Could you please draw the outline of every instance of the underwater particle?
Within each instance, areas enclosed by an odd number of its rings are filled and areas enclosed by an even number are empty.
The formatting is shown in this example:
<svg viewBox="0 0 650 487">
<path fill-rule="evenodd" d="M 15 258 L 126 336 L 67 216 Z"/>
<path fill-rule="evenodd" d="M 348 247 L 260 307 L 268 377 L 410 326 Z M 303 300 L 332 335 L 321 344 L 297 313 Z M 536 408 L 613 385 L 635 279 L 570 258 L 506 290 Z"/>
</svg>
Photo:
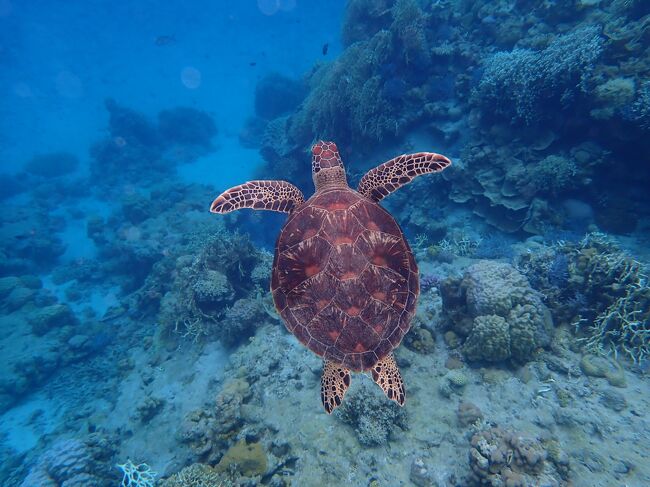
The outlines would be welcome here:
<svg viewBox="0 0 650 487">
<path fill-rule="evenodd" d="M 12 12 L 13 8 L 13 6 L 10 0 L 0 0 L 0 17 L 5 17 L 9 16 Z"/>
<path fill-rule="evenodd" d="M 181 74 L 181 81 L 184 86 L 189 89 L 196 89 L 200 87 L 202 81 L 202 77 L 201 73 L 198 69 L 191 66 L 189 66 L 182 69 Z"/>
<path fill-rule="evenodd" d="M 296 0 L 278 0 L 279 8 L 281 10 L 286 12 L 290 11 L 294 9 L 296 5 Z"/>
<path fill-rule="evenodd" d="M 280 0 L 257 0 L 258 9 L 265 15 L 270 16 L 274 15 L 280 8 Z"/>
<path fill-rule="evenodd" d="M 176 39 L 174 35 L 160 35 L 156 37 L 155 41 L 155 45 L 160 47 L 162 46 L 166 46 L 172 44 L 176 42 Z"/>
<path fill-rule="evenodd" d="M 68 71 L 60 71 L 55 78 L 55 86 L 58 94 L 66 98 L 78 98 L 82 97 L 84 92 L 83 88 L 83 84 L 80 78 L 74 74 Z"/>
<path fill-rule="evenodd" d="M 14 84 L 12 88 L 14 94 L 20 98 L 30 98 L 34 96 L 34 94 L 31 88 L 27 83 L 23 82 L 19 82 Z"/>
</svg>

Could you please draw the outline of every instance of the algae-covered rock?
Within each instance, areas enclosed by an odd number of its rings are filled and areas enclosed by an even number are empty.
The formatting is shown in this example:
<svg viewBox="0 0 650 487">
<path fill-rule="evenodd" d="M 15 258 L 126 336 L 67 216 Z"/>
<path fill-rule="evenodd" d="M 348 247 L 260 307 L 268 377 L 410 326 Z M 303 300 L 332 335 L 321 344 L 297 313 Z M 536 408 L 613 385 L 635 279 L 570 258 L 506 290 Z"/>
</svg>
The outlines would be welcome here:
<svg viewBox="0 0 650 487">
<path fill-rule="evenodd" d="M 593 377 L 605 378 L 612 385 L 616 387 L 626 387 L 626 382 L 624 370 L 618 362 L 612 359 L 606 357 L 590 354 L 586 354 L 581 358 L 580 367 L 584 374 Z"/>
<path fill-rule="evenodd" d="M 62 326 L 75 324 L 76 320 L 72 312 L 68 306 L 63 304 L 55 304 L 36 310 L 29 318 L 33 333 L 38 336 L 42 336 L 53 328 L 57 328 Z"/>
<path fill-rule="evenodd" d="M 227 451 L 215 468 L 215 472 L 225 472 L 234 469 L 242 475 L 246 477 L 253 477 L 264 474 L 267 468 L 267 457 L 262 445 L 258 442 L 247 444 L 245 440 L 240 440 Z"/>
</svg>

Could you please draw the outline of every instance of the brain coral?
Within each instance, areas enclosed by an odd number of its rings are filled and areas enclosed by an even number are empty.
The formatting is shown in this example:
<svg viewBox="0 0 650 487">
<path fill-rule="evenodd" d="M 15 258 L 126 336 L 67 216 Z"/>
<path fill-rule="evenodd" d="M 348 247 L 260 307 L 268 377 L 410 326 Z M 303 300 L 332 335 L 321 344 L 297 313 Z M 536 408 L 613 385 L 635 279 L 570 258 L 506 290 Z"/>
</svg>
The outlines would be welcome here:
<svg viewBox="0 0 650 487">
<path fill-rule="evenodd" d="M 470 266 L 460 281 L 447 280 L 442 287 L 443 303 L 447 317 L 451 321 L 453 330 L 466 338 L 462 351 L 469 360 L 480 360 L 497 362 L 511 358 L 524 363 L 536 348 L 548 345 L 552 324 L 549 312 L 525 277 L 509 264 L 500 262 L 484 260 Z"/>
</svg>

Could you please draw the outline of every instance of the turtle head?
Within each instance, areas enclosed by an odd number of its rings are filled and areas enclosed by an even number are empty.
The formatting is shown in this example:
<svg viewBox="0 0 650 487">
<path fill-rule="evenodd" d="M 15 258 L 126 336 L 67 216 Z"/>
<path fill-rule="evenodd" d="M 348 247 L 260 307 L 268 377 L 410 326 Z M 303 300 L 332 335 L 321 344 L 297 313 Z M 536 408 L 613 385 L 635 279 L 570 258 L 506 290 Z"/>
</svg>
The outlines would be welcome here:
<svg viewBox="0 0 650 487">
<path fill-rule="evenodd" d="M 334 142 L 318 141 L 312 148 L 312 175 L 316 191 L 319 191 L 327 188 L 344 187 L 348 187 L 344 166 L 339 154 L 337 146 Z"/>
</svg>

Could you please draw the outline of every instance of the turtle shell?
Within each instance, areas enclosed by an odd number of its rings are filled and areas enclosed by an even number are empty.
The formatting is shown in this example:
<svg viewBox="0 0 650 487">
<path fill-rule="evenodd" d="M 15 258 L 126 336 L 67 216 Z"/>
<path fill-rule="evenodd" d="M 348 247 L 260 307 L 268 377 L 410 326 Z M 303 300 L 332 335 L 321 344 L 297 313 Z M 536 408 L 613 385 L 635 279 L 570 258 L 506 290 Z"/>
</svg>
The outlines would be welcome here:
<svg viewBox="0 0 650 487">
<path fill-rule="evenodd" d="M 335 189 L 316 194 L 290 215 L 277 240 L 272 274 L 271 289 L 275 305 L 289 331 L 313 352 L 355 371 L 368 369 L 398 346 L 410 326 L 419 292 L 418 269 L 414 258 L 401 230 L 391 215 L 376 203 L 349 189 Z"/>
</svg>

